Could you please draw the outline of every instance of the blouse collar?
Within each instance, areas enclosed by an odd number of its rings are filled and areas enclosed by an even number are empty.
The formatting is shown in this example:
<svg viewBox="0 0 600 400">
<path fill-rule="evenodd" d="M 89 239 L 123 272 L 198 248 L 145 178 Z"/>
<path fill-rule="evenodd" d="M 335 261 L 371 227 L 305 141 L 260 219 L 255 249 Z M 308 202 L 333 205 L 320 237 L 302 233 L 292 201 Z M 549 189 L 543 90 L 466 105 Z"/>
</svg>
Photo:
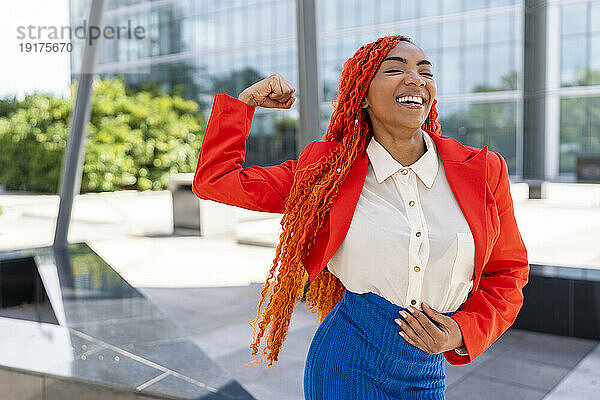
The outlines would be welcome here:
<svg viewBox="0 0 600 400">
<path fill-rule="evenodd" d="M 382 183 L 386 179 L 401 169 L 405 167 L 393 158 L 391 154 L 372 136 L 366 150 L 371 163 L 378 183 Z M 423 130 L 426 147 L 426 152 L 415 162 L 406 168 L 412 169 L 421 180 L 425 184 L 427 188 L 431 188 L 437 174 L 438 168 L 438 159 L 435 144 L 427 131 Z"/>
</svg>

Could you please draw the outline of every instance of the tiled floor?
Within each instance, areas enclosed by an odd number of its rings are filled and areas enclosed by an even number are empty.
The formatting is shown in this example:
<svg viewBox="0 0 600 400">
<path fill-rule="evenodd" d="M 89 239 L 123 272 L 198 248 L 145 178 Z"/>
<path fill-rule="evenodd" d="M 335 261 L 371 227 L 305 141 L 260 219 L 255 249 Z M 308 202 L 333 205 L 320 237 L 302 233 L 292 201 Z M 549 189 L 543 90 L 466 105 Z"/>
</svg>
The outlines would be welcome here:
<svg viewBox="0 0 600 400">
<path fill-rule="evenodd" d="M 258 399 L 303 399 L 302 389 L 304 362 L 309 346 L 318 324 L 318 319 L 300 303 L 295 308 L 288 334 L 280 353 L 278 362 L 270 369 L 260 366 L 242 367 L 250 358 L 249 345 L 252 341 L 252 330 L 247 323 L 255 318 L 261 284 L 253 284 L 249 286 L 237 287 L 178 289 L 145 288 L 140 290 L 179 325 L 190 333 L 198 345 L 221 366 L 233 373 L 237 380 Z M 447 400 L 483 399 L 543 399 L 600 343 L 596 341 L 529 332 L 510 328 L 489 349 L 468 365 L 460 366 L 446 365 Z M 585 392 L 579 397 L 570 399 L 588 399 Z"/>
<path fill-rule="evenodd" d="M 300 305 L 296 307 L 287 339 L 281 350 L 278 364 L 270 369 L 260 366 L 242 367 L 249 359 L 253 332 L 248 323 L 255 318 L 261 284 L 250 282 L 261 282 L 274 257 L 273 248 L 241 245 L 230 239 L 172 236 L 172 200 L 169 192 L 128 192 L 76 195 L 69 238 L 71 242 L 86 241 L 132 285 L 143 290 L 166 314 L 193 336 L 197 344 L 222 366 L 234 373 L 240 382 L 258 399 L 302 399 L 302 381 L 304 360 L 318 323 L 317 318 Z M 511 329 L 495 342 L 489 349 L 467 366 L 447 366 L 447 399 L 511 399 L 588 400 L 600 393 L 600 342 L 533 333 Z M 530 200 L 515 203 L 515 211 L 532 263 L 557 262 L 598 268 L 600 260 L 597 244 L 600 237 L 600 207 L 572 203 L 574 199 L 570 195 L 563 203 Z M 0 199 L 5 212 L 0 218 L 0 250 L 48 245 L 52 241 L 58 201 L 58 196 L 4 195 Z M 272 241 L 276 220 L 265 221 L 240 225 L 238 233 L 263 242 Z M 556 225 L 571 228 L 557 230 Z"/>
</svg>

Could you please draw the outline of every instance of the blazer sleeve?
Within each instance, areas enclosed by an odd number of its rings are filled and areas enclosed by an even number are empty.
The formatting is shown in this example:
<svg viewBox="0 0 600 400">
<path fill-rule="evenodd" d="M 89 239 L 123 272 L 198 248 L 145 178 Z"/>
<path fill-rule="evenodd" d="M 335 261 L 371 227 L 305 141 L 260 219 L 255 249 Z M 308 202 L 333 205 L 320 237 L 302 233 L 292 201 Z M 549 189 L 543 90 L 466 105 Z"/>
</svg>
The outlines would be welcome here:
<svg viewBox="0 0 600 400">
<path fill-rule="evenodd" d="M 494 152 L 500 161 L 499 181 L 493 193 L 497 205 L 500 224 L 499 236 L 493 248 L 489 259 L 483 269 L 478 288 L 472 294 L 451 317 L 457 322 L 460 328 L 465 346 L 468 354 L 463 356 L 454 351 L 445 351 L 444 355 L 447 361 L 453 365 L 467 364 L 481 354 L 513 324 L 522 306 L 524 298 L 522 290 L 528 281 L 529 269 L 527 251 L 519 231 L 515 218 L 506 162 L 500 154 Z"/>
<path fill-rule="evenodd" d="M 286 199 L 289 195 L 298 163 L 310 152 L 315 141 L 309 143 L 300 155 L 299 160 L 288 160 L 279 165 L 265 167 L 253 166 L 242 168 L 245 159 L 246 141 L 249 135 L 255 107 L 226 94 L 217 94 L 214 99 L 211 112 L 201 147 L 192 185 L 192 191 L 197 197 L 256 211 L 283 213 Z"/>
</svg>

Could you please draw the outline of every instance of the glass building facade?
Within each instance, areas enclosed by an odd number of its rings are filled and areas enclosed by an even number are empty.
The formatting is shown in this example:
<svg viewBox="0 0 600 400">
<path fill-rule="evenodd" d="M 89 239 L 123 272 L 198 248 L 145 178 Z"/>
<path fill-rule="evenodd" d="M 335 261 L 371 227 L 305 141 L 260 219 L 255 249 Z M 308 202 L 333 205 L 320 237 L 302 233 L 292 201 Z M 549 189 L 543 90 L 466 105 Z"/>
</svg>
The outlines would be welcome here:
<svg viewBox="0 0 600 400">
<path fill-rule="evenodd" d="M 575 173 L 577 156 L 589 154 L 600 155 L 600 1 L 564 1 L 560 6 L 560 87 L 558 91 L 560 98 L 560 141 L 559 172 L 566 175 Z"/>
<path fill-rule="evenodd" d="M 549 139 L 545 145 L 545 180 L 573 180 L 577 155 L 600 153 L 600 1 L 452 0 L 316 0 L 320 78 L 322 82 L 321 134 L 326 131 L 343 64 L 363 44 L 389 34 L 405 34 L 422 48 L 432 62 L 438 90 L 437 98 L 443 134 L 457 139 L 465 144 L 500 152 L 507 161 L 512 180 L 520 180 L 524 173 L 525 101 L 525 78 L 524 55 L 527 47 L 539 45 L 525 35 L 527 18 L 533 7 L 544 7 L 544 13 L 552 14 L 556 39 L 543 44 L 559 63 L 555 78 L 549 76 L 547 96 L 553 96 L 555 105 L 556 118 L 546 118 Z M 126 25 L 128 21 L 145 27 L 149 37 L 145 41 L 119 40 L 102 43 L 97 72 L 104 76 L 123 75 L 129 85 L 136 86 L 152 81 L 165 90 L 179 88 L 184 96 L 197 100 L 207 117 L 215 93 L 226 93 L 235 97 L 248 86 L 276 72 L 296 86 L 298 82 L 298 56 L 295 0 L 107 0 L 104 24 Z M 298 115 L 295 105 L 291 110 L 268 110 L 257 108 L 248 141 L 246 165 L 271 165 L 296 157 L 295 133 Z M 85 18 L 90 2 L 71 0 L 72 25 Z M 78 70 L 80 51 L 72 52 L 73 78 Z M 539 65 L 533 73 L 547 73 L 545 65 Z"/>
</svg>

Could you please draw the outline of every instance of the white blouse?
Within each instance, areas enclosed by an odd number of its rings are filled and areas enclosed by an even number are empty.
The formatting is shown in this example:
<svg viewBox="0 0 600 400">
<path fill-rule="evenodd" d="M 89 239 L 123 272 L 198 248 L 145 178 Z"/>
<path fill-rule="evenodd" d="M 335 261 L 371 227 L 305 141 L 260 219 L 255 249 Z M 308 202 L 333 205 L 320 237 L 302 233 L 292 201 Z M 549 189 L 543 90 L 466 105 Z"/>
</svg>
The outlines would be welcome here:
<svg viewBox="0 0 600 400">
<path fill-rule="evenodd" d="M 427 150 L 416 162 L 406 167 L 397 162 L 385 148 L 373 137 L 367 148 L 369 162 L 365 182 L 354 212 L 350 226 L 344 240 L 327 265 L 328 269 L 352 292 L 360 293 L 373 292 L 402 307 L 412 306 L 421 310 L 421 301 L 439 312 L 455 311 L 466 300 L 473 285 L 472 275 L 474 270 L 474 240 L 467 222 L 447 182 L 442 161 L 437 153 L 435 143 L 428 133 L 423 133 Z"/>
</svg>

